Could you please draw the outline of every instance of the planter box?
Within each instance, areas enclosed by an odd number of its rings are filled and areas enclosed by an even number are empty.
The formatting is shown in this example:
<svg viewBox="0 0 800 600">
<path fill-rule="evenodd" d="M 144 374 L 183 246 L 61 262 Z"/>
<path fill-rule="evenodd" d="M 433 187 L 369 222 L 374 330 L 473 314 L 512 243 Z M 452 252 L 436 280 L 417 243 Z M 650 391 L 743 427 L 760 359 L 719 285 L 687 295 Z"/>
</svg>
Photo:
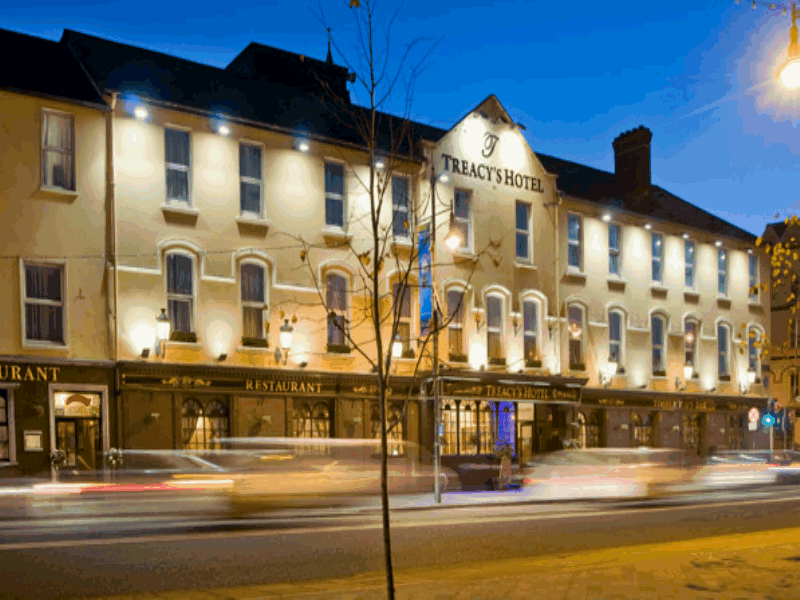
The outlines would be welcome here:
<svg viewBox="0 0 800 600">
<path fill-rule="evenodd" d="M 197 333 L 189 333 L 176 331 L 172 331 L 170 335 L 170 341 L 180 342 L 187 343 L 197 343 Z"/>
<path fill-rule="evenodd" d="M 249 347 L 268 348 L 269 346 L 268 340 L 264 338 L 257 338 L 243 337 L 241 341 L 243 347 Z"/>
</svg>

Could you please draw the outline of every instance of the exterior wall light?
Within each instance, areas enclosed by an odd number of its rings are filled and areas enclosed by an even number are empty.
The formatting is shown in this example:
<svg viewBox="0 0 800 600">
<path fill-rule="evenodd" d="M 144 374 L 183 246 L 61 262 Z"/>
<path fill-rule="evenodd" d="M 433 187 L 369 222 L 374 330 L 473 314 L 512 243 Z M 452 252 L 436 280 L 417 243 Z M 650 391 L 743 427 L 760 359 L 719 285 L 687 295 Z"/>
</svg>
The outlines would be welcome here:
<svg viewBox="0 0 800 600">
<path fill-rule="evenodd" d="M 718 241 L 715 241 L 714 245 L 719 248 L 720 247 L 722 246 L 722 242 L 720 240 L 716 240 Z"/>
<path fill-rule="evenodd" d="M 775 76 L 787 90 L 797 90 L 800 86 L 800 46 L 798 43 L 798 30 L 796 22 L 797 17 L 796 8 L 796 3 L 793 3 L 792 7 L 790 35 L 790 40 L 787 59 L 776 72 Z"/>
<path fill-rule="evenodd" d="M 611 214 L 607 212 L 606 212 L 602 214 L 602 220 L 605 222 L 610 222 L 611 220 Z"/>
<path fill-rule="evenodd" d="M 613 380 L 614 375 L 617 373 L 618 367 L 618 362 L 608 362 L 605 368 L 599 371 L 600 381 L 603 386 L 607 388 L 609 387 Z"/>
<path fill-rule="evenodd" d="M 376 169 L 380 170 L 384 169 L 385 165 L 384 159 L 380 158 L 376 158 L 374 165 Z"/>
<path fill-rule="evenodd" d="M 403 343 L 401 337 L 398 335 L 396 335 L 392 347 L 392 358 L 397 359 L 401 358 L 403 349 Z"/>
<path fill-rule="evenodd" d="M 134 108 L 133 114 L 136 119 L 142 121 L 147 119 L 149 115 L 148 111 L 143 105 L 139 105 Z"/>
<path fill-rule="evenodd" d="M 687 382 L 691 379 L 694 373 L 694 369 L 693 365 L 689 364 L 688 364 L 684 366 L 683 371 L 684 377 L 684 381 Z"/>
<path fill-rule="evenodd" d="M 747 250 L 747 254 L 752 256 L 753 252 L 752 248 L 748 248 Z"/>
<path fill-rule="evenodd" d="M 450 217 L 450 224 L 449 229 L 443 240 L 444 244 L 451 252 L 456 250 L 463 242 L 462 236 L 460 231 L 455 224 L 455 215 L 451 210 Z"/>
<path fill-rule="evenodd" d="M 652 225 L 649 223 L 645 223 L 644 227 L 646 230 L 650 230 L 652 229 Z"/>
<path fill-rule="evenodd" d="M 140 358 L 147 359 L 149 356 L 150 352 L 150 348 L 146 347 L 144 348 L 143 348 L 140 356 L 142 357 Z"/>
<path fill-rule="evenodd" d="M 217 129 L 218 133 L 223 136 L 227 136 L 229 135 L 231 131 L 229 126 L 224 124 L 220 124 Z"/>
<path fill-rule="evenodd" d="M 683 232 L 685 233 L 682 233 L 682 237 L 684 240 L 688 240 L 690 236 L 689 235 L 687 232 Z"/>
<path fill-rule="evenodd" d="M 156 355 L 163 357 L 165 354 L 165 345 L 170 336 L 171 328 L 171 323 L 165 309 L 161 308 L 161 314 L 156 317 L 156 330 L 157 334 L 156 347 Z"/>
<path fill-rule="evenodd" d="M 223 362 L 227 359 L 227 355 L 226 353 L 222 353 L 216 358 L 217 362 Z"/>
<path fill-rule="evenodd" d="M 304 139 L 297 140 L 295 148 L 299 151 L 303 153 L 307 153 L 309 151 L 310 147 L 309 143 Z"/>
<path fill-rule="evenodd" d="M 438 179 L 439 182 L 445 184 L 449 182 L 449 176 L 446 172 L 442 172 L 444 173 L 439 174 Z"/>
<path fill-rule="evenodd" d="M 291 348 L 293 339 L 293 326 L 289 323 L 289 319 L 284 319 L 284 323 L 280 328 L 280 347 L 275 349 L 275 353 L 274 354 L 276 363 L 281 363 L 286 365 L 287 363 Z"/>
</svg>

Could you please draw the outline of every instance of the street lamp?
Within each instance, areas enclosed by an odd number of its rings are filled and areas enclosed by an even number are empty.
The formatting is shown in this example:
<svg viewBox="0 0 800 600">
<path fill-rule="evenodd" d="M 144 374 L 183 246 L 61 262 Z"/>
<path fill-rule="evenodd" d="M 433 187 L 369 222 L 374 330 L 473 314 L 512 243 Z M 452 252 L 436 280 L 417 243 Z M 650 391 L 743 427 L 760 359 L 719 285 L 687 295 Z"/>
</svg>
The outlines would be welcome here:
<svg viewBox="0 0 800 600">
<path fill-rule="evenodd" d="M 796 22 L 796 3 L 792 3 L 792 9 L 790 35 L 790 40 L 787 58 L 776 73 L 776 77 L 786 89 L 793 91 L 800 88 L 800 44 L 798 44 L 798 30 Z"/>
<path fill-rule="evenodd" d="M 169 318 L 166 313 L 166 309 L 161 308 L 161 314 L 156 317 L 156 330 L 157 334 L 156 347 L 156 355 L 163 357 L 165 354 L 165 345 L 170 336 L 171 328 L 171 323 Z"/>
</svg>

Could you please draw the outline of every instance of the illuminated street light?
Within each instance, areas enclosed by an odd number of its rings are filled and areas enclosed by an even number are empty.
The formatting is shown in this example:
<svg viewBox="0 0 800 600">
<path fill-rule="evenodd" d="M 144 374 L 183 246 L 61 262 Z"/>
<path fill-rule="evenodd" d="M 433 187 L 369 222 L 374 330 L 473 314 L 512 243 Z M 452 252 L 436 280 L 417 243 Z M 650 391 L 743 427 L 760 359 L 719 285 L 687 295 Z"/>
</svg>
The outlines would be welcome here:
<svg viewBox="0 0 800 600">
<path fill-rule="evenodd" d="M 456 226 L 454 213 L 450 212 L 450 224 L 448 233 L 445 236 L 443 240 L 444 243 L 450 251 L 455 251 L 463 242 L 462 236 L 460 231 Z"/>
<path fill-rule="evenodd" d="M 800 89 L 800 46 L 798 43 L 798 30 L 796 22 L 796 3 L 793 3 L 792 8 L 790 35 L 790 40 L 787 59 L 781 66 L 776 73 L 776 77 L 786 89 L 792 91 Z"/>
</svg>

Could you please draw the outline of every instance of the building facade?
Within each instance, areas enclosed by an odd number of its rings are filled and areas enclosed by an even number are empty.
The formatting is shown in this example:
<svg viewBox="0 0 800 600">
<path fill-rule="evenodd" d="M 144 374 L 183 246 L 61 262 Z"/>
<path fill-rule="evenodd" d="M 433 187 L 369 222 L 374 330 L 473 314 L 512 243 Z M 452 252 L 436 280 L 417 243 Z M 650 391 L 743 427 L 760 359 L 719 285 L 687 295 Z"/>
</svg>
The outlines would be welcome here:
<svg viewBox="0 0 800 600">
<path fill-rule="evenodd" d="M 438 434 L 446 464 L 495 453 L 499 444 L 510 444 L 521 460 L 567 443 L 588 447 L 664 446 L 705 453 L 716 448 L 761 446 L 760 432 L 749 433 L 744 416 L 751 407 L 763 408 L 762 365 L 738 353 L 740 337 L 769 335 L 770 297 L 748 295 L 751 272 L 760 282 L 768 267 L 751 251 L 756 238 L 650 183 L 650 132 L 642 127 L 615 139 L 616 170 L 609 173 L 534 152 L 497 98 L 489 96 L 447 131 L 381 115 L 375 171 L 370 153 L 352 125 L 364 110 L 350 102 L 346 68 L 252 43 L 223 70 L 67 30 L 58 45 L 76 58 L 102 102 L 96 111 L 94 157 L 75 161 L 79 191 L 94 182 L 85 207 L 72 200 L 48 208 L 50 218 L 70 223 L 69 234 L 31 210 L 30 244 L 5 252 L 22 256 L 101 256 L 94 273 L 70 269 L 70 289 L 97 303 L 91 321 L 79 321 L 80 311 L 70 304 L 70 349 L 114 367 L 99 393 L 103 412 L 117 406 L 119 418 L 106 420 L 102 447 L 199 449 L 217 447 L 225 437 L 372 438 L 378 435 L 377 389 L 369 358 L 375 355 L 369 286 L 365 283 L 372 247 L 368 186 L 372 172 L 386 200 L 380 219 L 387 236 L 386 260 L 380 263 L 380 307 L 398 323 L 390 386 L 391 437 L 433 447 Z M 442 322 L 438 357 L 438 408 L 433 401 L 431 315 L 438 309 Z M 14 92 L 25 127 L 36 128 L 37 102 Z M 8 335 L 9 368 L 25 369 L 20 336 Z M 15 177 L 4 188 L 29 210 L 31 205 Z M 4 279 L 22 292 L 20 259 Z M 19 314 L 25 297 L 10 291 L 4 300 Z M 444 242 L 449 229 L 461 234 L 461 243 L 452 251 Z M 30 144 L 31 156 L 13 159 L 31 166 L 42 149 Z M 90 136 L 75 126 L 77 142 Z M 84 339 L 99 330 L 93 346 Z"/>
</svg>

